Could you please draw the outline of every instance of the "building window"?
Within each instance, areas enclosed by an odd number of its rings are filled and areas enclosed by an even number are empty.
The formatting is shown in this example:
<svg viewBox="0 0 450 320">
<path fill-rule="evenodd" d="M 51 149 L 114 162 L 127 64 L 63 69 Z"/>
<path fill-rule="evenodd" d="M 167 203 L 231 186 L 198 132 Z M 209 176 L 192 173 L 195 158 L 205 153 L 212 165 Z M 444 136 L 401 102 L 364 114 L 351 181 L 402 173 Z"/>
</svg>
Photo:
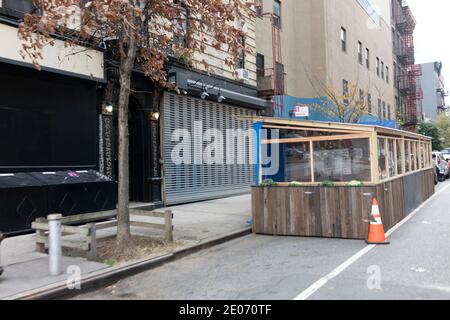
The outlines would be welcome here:
<svg viewBox="0 0 450 320">
<path fill-rule="evenodd" d="M 260 17 L 262 16 L 263 12 L 263 0 L 256 0 L 255 3 L 255 11 L 257 16 Z"/>
<path fill-rule="evenodd" d="M 370 51 L 367 47 L 365 53 L 365 57 L 366 65 L 367 69 L 370 69 Z"/>
<path fill-rule="evenodd" d="M 343 101 L 345 105 L 348 105 L 349 103 L 348 95 L 349 93 L 349 86 L 348 81 L 344 80 L 343 81 Z"/>
<path fill-rule="evenodd" d="M 372 114 L 372 97 L 370 93 L 367 96 L 368 112 L 370 114 Z"/>
<path fill-rule="evenodd" d="M 395 53 L 396 43 L 396 32 L 394 28 L 392 28 L 392 45 Z"/>
<path fill-rule="evenodd" d="M 186 7 L 181 4 L 180 5 L 180 18 L 178 19 L 173 19 L 173 43 L 176 48 L 188 48 L 189 43 L 188 42 L 187 36 L 189 27 L 188 19 L 189 13 Z M 179 0 L 178 2 L 175 2 L 175 4 L 179 4 Z"/>
<path fill-rule="evenodd" d="M 281 2 L 278 0 L 273 0 L 273 25 L 281 29 L 281 24 L 282 26 L 281 19 Z"/>
<path fill-rule="evenodd" d="M 392 119 L 391 112 L 391 106 L 392 105 L 388 104 L 387 108 L 388 116 L 387 114 L 388 120 L 390 120 Z"/>
<path fill-rule="evenodd" d="M 397 66 L 396 62 L 393 63 L 394 79 L 394 87 L 397 88 Z"/>
<path fill-rule="evenodd" d="M 384 81 L 384 62 L 381 62 L 381 77 Z"/>
<path fill-rule="evenodd" d="M 7 9 L 7 14 L 17 18 L 23 18 L 25 14 L 30 13 L 37 10 L 32 0 L 2 0 L 4 1 L 0 1 L 0 8 L 4 8 Z"/>
<path fill-rule="evenodd" d="M 342 27 L 341 30 L 341 48 L 343 52 L 347 52 L 347 33 L 346 29 Z"/>
<path fill-rule="evenodd" d="M 378 99 L 378 116 L 379 120 L 382 120 L 382 103 L 381 99 Z"/>
<path fill-rule="evenodd" d="M 261 77 L 265 76 L 265 59 L 264 55 L 260 54 L 257 54 L 256 61 L 257 74 L 260 78 Z"/>
<path fill-rule="evenodd" d="M 359 102 L 360 106 L 363 106 L 364 105 L 365 97 L 364 91 L 361 88 L 359 91 Z"/>
<path fill-rule="evenodd" d="M 358 61 L 361 65 L 363 63 L 362 48 L 362 44 L 359 40 L 358 43 L 357 47 L 358 55 Z"/>
<path fill-rule="evenodd" d="M 387 118 L 387 117 L 386 102 L 383 102 L 383 120 L 386 120 Z"/>
<path fill-rule="evenodd" d="M 380 76 L 380 60 L 377 56 L 376 61 L 376 70 L 377 76 Z"/>
<path fill-rule="evenodd" d="M 241 39 L 240 38 L 242 48 L 241 48 L 239 56 L 237 62 L 237 66 L 236 64 L 237 69 L 245 69 L 245 64 L 246 56 L 245 54 L 246 40 L 244 35 L 240 35 Z"/>
</svg>

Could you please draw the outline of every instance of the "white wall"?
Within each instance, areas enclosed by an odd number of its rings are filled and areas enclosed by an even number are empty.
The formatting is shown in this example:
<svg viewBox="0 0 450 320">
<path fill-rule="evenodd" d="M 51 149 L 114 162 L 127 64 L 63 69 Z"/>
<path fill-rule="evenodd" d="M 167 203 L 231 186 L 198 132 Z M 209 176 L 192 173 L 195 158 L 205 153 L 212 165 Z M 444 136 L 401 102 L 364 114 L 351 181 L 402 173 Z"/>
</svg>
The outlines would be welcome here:
<svg viewBox="0 0 450 320">
<path fill-rule="evenodd" d="M 49 68 L 56 71 L 60 71 L 97 79 L 104 79 L 104 74 L 103 53 L 98 51 L 79 46 L 68 48 L 64 48 L 64 42 L 55 39 L 55 46 L 47 45 L 43 50 L 43 59 L 40 65 L 44 68 Z M 0 24 L 0 37 L 2 44 L 0 47 L 0 58 L 21 63 L 25 63 L 32 66 L 31 59 L 27 58 L 23 59 L 20 53 L 22 47 L 22 43 L 17 34 L 17 28 L 8 25 Z"/>
</svg>

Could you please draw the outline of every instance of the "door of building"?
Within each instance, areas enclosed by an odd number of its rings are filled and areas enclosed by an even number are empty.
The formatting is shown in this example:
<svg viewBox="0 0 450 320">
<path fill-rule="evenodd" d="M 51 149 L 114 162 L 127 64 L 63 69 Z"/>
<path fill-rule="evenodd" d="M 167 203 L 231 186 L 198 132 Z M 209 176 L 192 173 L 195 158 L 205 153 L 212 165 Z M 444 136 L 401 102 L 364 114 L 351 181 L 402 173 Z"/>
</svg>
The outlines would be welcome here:
<svg viewBox="0 0 450 320">
<path fill-rule="evenodd" d="M 144 111 L 141 107 L 139 102 L 130 96 L 129 109 L 129 166 L 130 188 L 130 201 L 140 202 L 151 201 L 151 197 L 144 192 L 145 176 L 146 158 L 145 154 L 146 148 L 144 132 L 147 124 L 143 115 Z"/>
</svg>

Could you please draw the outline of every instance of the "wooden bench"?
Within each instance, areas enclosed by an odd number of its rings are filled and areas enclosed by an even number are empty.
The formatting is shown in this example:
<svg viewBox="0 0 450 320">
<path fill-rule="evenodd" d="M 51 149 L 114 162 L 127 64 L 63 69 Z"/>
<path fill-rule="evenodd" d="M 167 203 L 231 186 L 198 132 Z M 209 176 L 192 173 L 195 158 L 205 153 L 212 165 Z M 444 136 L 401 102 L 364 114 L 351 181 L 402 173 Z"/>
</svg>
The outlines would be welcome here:
<svg viewBox="0 0 450 320">
<path fill-rule="evenodd" d="M 62 235 L 61 244 L 63 248 L 71 248 L 87 252 L 87 259 L 93 261 L 97 259 L 97 231 L 115 227 L 118 225 L 115 211 L 90 213 L 65 217 L 61 219 L 61 231 Z M 173 242 L 173 223 L 172 225 L 173 214 L 169 209 L 163 212 L 157 211 L 150 211 L 130 209 L 130 226 L 151 229 L 158 229 L 164 231 L 165 241 Z M 35 239 L 36 243 L 36 251 L 45 253 L 48 246 L 48 222 L 46 218 L 38 218 L 32 225 L 32 229 L 36 231 Z M 164 223 L 157 223 L 138 221 L 132 221 L 132 217 L 141 217 L 160 218 L 164 219 Z M 81 237 L 80 241 L 64 238 L 64 236 L 69 236 L 74 235 Z M 107 220 L 108 218 L 111 221 L 95 222 L 91 221 Z"/>
</svg>

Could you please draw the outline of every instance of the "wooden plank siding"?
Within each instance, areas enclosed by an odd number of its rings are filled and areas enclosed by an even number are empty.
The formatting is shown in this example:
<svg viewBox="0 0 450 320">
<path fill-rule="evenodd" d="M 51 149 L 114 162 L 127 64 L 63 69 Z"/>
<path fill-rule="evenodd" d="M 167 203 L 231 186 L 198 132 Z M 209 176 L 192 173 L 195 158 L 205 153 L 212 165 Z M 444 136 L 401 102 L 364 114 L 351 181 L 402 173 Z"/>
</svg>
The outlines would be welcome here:
<svg viewBox="0 0 450 320">
<path fill-rule="evenodd" d="M 366 239 L 368 232 L 368 221 L 371 208 L 371 202 L 373 195 L 377 198 L 384 226 L 386 231 L 392 228 L 406 217 L 404 177 L 396 179 L 376 185 L 359 187 L 252 187 L 252 202 L 253 232 L 257 234 L 284 236 L 297 236 L 354 239 Z M 421 199 L 426 200 L 434 194 L 434 181 L 433 170 L 427 170 L 412 174 L 422 183 Z"/>
</svg>

